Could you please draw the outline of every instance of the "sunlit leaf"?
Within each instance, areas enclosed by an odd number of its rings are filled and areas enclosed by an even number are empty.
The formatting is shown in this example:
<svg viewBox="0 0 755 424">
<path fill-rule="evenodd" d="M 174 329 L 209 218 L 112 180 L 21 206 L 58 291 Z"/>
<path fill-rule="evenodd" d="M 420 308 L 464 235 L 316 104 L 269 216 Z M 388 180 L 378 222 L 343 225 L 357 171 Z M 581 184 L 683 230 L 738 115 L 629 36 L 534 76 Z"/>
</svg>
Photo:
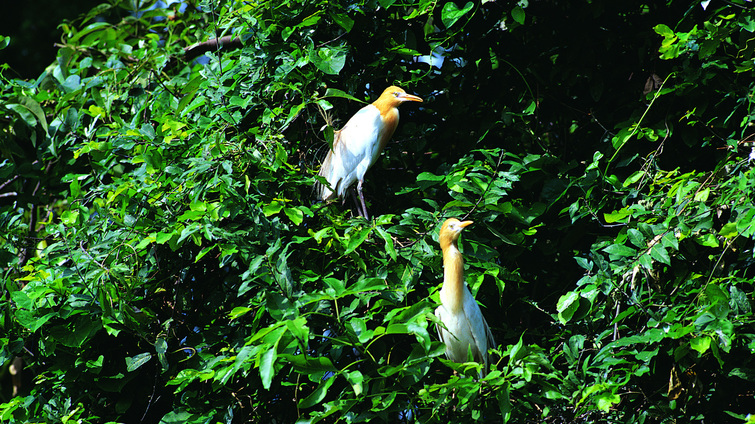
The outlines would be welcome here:
<svg viewBox="0 0 755 424">
<path fill-rule="evenodd" d="M 322 47 L 313 52 L 311 59 L 313 64 L 319 69 L 326 74 L 335 75 L 339 74 L 345 64 L 347 53 L 346 49 L 329 47 Z"/>
<path fill-rule="evenodd" d="M 126 357 L 126 364 L 128 372 L 132 372 L 137 369 L 151 360 L 152 354 L 148 352 L 144 352 L 133 357 Z"/>
<path fill-rule="evenodd" d="M 453 1 L 449 1 L 445 3 L 441 12 L 441 20 L 443 24 L 446 28 L 450 28 L 455 23 L 470 11 L 471 11 L 474 6 L 473 2 L 467 2 L 460 10 L 458 7 Z"/>
</svg>

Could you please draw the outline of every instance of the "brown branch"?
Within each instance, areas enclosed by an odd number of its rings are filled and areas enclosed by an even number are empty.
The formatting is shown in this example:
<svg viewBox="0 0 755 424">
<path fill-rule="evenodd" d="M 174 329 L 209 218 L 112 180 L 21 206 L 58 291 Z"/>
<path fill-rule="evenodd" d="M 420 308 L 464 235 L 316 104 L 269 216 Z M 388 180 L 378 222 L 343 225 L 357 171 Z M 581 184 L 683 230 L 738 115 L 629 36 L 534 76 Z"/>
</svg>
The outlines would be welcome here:
<svg viewBox="0 0 755 424">
<path fill-rule="evenodd" d="M 184 58 L 186 61 L 190 61 L 199 56 L 209 51 L 214 51 L 226 48 L 239 48 L 244 47 L 240 37 L 230 35 L 219 38 L 212 39 L 189 46 L 184 48 L 185 57 Z"/>
<path fill-rule="evenodd" d="M 171 57 L 166 69 L 172 69 L 178 64 L 179 60 L 189 62 L 209 51 L 216 51 L 222 49 L 244 47 L 240 37 L 229 35 L 200 42 L 184 48 L 184 56 L 180 58 L 175 56 Z"/>
</svg>

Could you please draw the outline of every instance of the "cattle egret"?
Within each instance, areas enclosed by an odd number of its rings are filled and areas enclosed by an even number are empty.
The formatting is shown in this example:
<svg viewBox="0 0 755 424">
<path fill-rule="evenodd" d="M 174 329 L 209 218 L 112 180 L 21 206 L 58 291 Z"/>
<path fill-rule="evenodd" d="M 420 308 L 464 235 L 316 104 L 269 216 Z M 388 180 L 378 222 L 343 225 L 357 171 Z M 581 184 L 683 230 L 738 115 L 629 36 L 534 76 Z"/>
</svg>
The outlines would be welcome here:
<svg viewBox="0 0 755 424">
<path fill-rule="evenodd" d="M 487 374 L 488 364 L 488 348 L 495 345 L 491 331 L 479 307 L 465 283 L 463 257 L 457 246 L 457 241 L 463 228 L 470 225 L 472 221 L 462 221 L 452 218 L 445 221 L 440 230 L 439 242 L 443 253 L 444 279 L 440 294 L 441 305 L 435 311 L 436 316 L 443 325 L 436 325 L 440 339 L 446 346 L 445 353 L 448 359 L 458 363 L 466 362 L 468 358 L 468 352 L 471 348 L 473 360 L 485 365 L 479 376 L 483 377 Z"/>
<path fill-rule="evenodd" d="M 343 197 L 347 189 L 357 182 L 357 190 L 361 204 L 360 215 L 369 219 L 362 191 L 362 187 L 365 173 L 375 162 L 397 127 L 399 118 L 398 106 L 407 101 L 422 102 L 422 98 L 407 93 L 399 87 L 393 86 L 387 88 L 375 102 L 360 109 L 345 125 L 341 130 L 335 132 L 332 149 L 328 153 L 318 174 L 327 180 L 328 185 L 317 184 L 318 197 L 324 201 L 335 197 Z"/>
</svg>

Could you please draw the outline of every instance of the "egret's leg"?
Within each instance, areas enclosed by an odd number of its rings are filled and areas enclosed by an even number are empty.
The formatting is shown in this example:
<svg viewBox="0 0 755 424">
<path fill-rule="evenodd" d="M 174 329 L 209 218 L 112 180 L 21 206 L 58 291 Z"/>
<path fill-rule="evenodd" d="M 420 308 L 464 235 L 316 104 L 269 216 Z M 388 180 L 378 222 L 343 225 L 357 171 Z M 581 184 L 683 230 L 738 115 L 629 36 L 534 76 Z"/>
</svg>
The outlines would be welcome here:
<svg viewBox="0 0 755 424">
<path fill-rule="evenodd" d="M 361 205 L 359 201 L 357 193 L 356 188 L 357 187 L 353 186 L 349 188 L 350 197 L 353 199 L 354 203 L 355 210 L 358 212 L 359 216 L 363 216 L 362 214 Z M 344 196 L 344 200 L 345 202 L 345 198 Z"/>
<path fill-rule="evenodd" d="M 362 186 L 363 180 L 359 180 L 357 185 L 357 189 L 361 202 L 362 210 L 360 211 L 360 215 L 362 215 L 365 219 L 369 220 L 369 216 L 366 207 L 362 191 Z"/>
</svg>

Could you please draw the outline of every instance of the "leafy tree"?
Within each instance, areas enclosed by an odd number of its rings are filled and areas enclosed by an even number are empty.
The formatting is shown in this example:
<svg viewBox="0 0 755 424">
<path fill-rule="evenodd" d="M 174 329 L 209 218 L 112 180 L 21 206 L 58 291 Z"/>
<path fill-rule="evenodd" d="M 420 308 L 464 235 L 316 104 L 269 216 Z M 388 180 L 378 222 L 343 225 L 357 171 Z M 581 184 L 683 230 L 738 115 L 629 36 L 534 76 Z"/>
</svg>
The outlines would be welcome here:
<svg viewBox="0 0 755 424">
<path fill-rule="evenodd" d="M 56 60 L 34 81 L 12 79 L 3 70 L 0 232 L 3 273 L 0 363 L 23 358 L 25 383 L 17 395 L 3 379 L 0 419 L 15 422 L 406 422 L 488 421 L 519 422 L 752 422 L 753 350 L 753 184 L 750 155 L 755 17 L 745 1 L 693 3 L 549 2 L 313 1 L 282 2 L 108 3 L 67 25 Z M 367 176 L 365 192 L 374 220 L 358 219 L 345 203 L 313 203 L 312 186 L 333 129 L 324 115 L 342 121 L 394 82 L 426 99 L 420 108 L 405 107 L 394 140 Z M 496 336 L 491 373 L 477 382 L 478 365 L 447 362 L 433 329 L 442 269 L 436 230 L 451 215 L 475 220 L 462 239 L 468 282 Z"/>
</svg>

